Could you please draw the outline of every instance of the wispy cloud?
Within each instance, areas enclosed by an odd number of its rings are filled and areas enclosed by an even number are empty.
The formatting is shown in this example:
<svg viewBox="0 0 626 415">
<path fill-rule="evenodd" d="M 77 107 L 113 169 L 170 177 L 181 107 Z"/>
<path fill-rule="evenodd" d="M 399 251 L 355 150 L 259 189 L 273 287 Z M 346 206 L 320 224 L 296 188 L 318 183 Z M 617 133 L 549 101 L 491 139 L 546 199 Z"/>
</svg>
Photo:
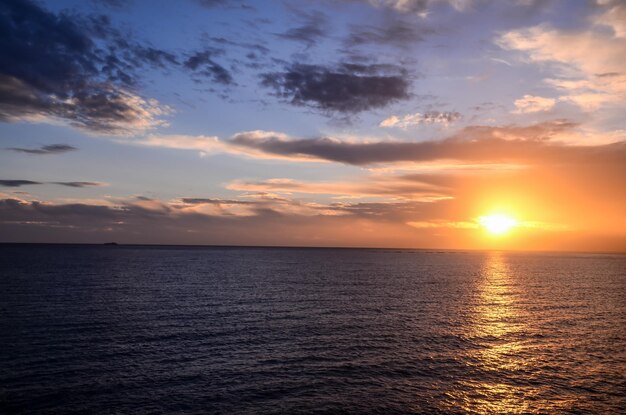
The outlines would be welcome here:
<svg viewBox="0 0 626 415">
<path fill-rule="evenodd" d="M 429 203 L 452 198 L 444 187 L 429 183 L 413 176 L 397 176 L 393 177 L 370 177 L 359 180 L 347 181 L 315 182 L 306 182 L 289 179 L 249 180 L 240 180 L 229 183 L 227 189 L 239 191 L 287 194 L 303 194 L 332 195 L 336 199 L 379 198 L 390 200 L 408 200 Z"/>
<path fill-rule="evenodd" d="M 513 112 L 519 114 L 534 113 L 539 112 L 548 111 L 552 109 L 556 103 L 556 99 L 529 95 L 524 95 L 523 97 L 514 101 L 514 104 L 516 108 Z"/>
<path fill-rule="evenodd" d="M 376 7 L 389 8 L 398 12 L 405 13 L 413 13 L 425 17 L 432 7 L 438 4 L 448 4 L 458 11 L 462 11 L 466 9 L 470 6 L 475 3 L 475 0 L 363 0 Z"/>
<path fill-rule="evenodd" d="M 7 148 L 7 150 L 29 154 L 37 155 L 41 155 L 60 154 L 64 153 L 78 150 L 76 147 L 65 144 L 52 144 L 50 145 L 45 145 L 38 148 L 31 148 L 15 147 Z"/>
<path fill-rule="evenodd" d="M 421 113 L 409 114 L 402 116 L 393 115 L 387 118 L 378 125 L 385 128 L 394 127 L 406 129 L 410 127 L 425 124 L 438 124 L 446 126 L 457 121 L 461 118 L 461 114 L 457 112 L 452 112 L 446 111 L 442 112 L 438 111 L 427 111 L 429 112 Z"/>
<path fill-rule="evenodd" d="M 350 32 L 344 41 L 345 46 L 349 48 L 370 45 L 389 45 L 401 48 L 404 48 L 421 41 L 425 40 L 427 36 L 434 34 L 435 30 L 428 26 L 422 21 L 420 25 L 413 22 L 407 22 L 397 19 L 393 19 L 385 22 L 382 26 L 360 25 L 355 25 L 350 28 Z"/>
<path fill-rule="evenodd" d="M 15 180 L 0 180 L 0 186 L 9 187 L 18 187 L 32 185 L 37 185 L 52 184 L 75 188 L 94 187 L 106 186 L 108 183 L 98 182 L 81 181 L 59 182 L 42 182 L 29 180 L 17 179 Z"/>
<path fill-rule="evenodd" d="M 70 182 L 53 182 L 51 183 L 61 185 L 63 186 L 76 188 L 93 187 L 98 187 L 105 186 L 108 184 L 100 182 L 77 181 L 72 181 Z"/>
<path fill-rule="evenodd" d="M 277 37 L 302 43 L 308 48 L 312 47 L 320 40 L 329 35 L 330 28 L 328 18 L 324 13 L 317 11 L 306 12 L 293 10 L 297 19 L 301 20 L 301 25 L 289 29 L 284 32 L 276 34 Z"/>
<path fill-rule="evenodd" d="M 219 54 L 220 52 L 213 49 L 204 49 L 193 53 L 184 61 L 184 67 L 192 71 L 196 75 L 211 79 L 214 82 L 224 85 L 230 85 L 234 83 L 233 77 L 229 71 L 215 60 L 215 56 Z"/>
</svg>

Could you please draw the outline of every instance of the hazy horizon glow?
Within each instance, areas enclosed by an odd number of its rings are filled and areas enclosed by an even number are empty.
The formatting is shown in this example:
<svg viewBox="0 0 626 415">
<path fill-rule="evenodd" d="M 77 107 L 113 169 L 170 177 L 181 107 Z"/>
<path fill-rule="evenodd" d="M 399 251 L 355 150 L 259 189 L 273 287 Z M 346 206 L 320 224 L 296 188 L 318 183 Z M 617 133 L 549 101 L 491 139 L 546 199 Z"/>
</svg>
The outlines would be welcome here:
<svg viewBox="0 0 626 415">
<path fill-rule="evenodd" d="M 325 1 L 186 0 L 182 2 L 9 0 L 0 5 L 0 23 L 7 33 L 0 42 L 0 242 L 135 243 L 605 251 L 626 251 L 626 3 L 618 0 L 510 1 L 479 0 Z"/>
</svg>

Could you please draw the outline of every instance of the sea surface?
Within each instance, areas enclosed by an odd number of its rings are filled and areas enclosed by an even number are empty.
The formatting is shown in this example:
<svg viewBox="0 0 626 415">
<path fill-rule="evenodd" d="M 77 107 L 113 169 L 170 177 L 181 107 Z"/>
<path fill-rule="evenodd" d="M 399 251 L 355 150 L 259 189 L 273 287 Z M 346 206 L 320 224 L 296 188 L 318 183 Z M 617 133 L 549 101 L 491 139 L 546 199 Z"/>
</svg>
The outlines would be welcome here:
<svg viewBox="0 0 626 415">
<path fill-rule="evenodd" d="M 341 249 L 22 245 L 0 245 L 0 413 L 49 414 L 77 413 L 98 414 L 188 413 L 193 414 L 502 414 L 511 413 L 626 414 L 626 259 L 625 255 Z"/>
</svg>

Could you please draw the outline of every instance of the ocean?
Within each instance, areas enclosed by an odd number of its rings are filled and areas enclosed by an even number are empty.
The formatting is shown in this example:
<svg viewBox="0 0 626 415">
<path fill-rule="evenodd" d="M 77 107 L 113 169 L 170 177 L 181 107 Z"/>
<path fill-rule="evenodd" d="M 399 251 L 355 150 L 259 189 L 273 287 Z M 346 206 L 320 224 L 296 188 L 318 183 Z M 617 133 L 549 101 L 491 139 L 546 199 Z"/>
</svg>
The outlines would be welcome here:
<svg viewBox="0 0 626 415">
<path fill-rule="evenodd" d="M 610 414 L 626 413 L 626 255 L 610 254 L 477 252 L 379 249 L 342 249 L 49 245 L 0 245 L 0 413 L 49 414 L 79 413 L 108 414 L 146 414 L 169 413 L 210 414 L 504 414 L 509 413 Z"/>
</svg>

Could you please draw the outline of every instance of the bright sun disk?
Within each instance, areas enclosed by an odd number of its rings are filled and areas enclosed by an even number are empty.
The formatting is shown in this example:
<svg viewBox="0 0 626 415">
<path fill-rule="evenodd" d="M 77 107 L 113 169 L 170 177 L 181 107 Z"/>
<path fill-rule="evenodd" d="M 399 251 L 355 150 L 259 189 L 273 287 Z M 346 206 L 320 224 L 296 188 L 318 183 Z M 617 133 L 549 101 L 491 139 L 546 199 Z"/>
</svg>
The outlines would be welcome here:
<svg viewBox="0 0 626 415">
<path fill-rule="evenodd" d="M 493 214 L 479 217 L 478 220 L 479 224 L 485 228 L 489 233 L 496 235 L 500 235 L 505 233 L 509 231 L 513 228 L 518 225 L 518 221 L 511 217 L 503 214 Z"/>
</svg>

